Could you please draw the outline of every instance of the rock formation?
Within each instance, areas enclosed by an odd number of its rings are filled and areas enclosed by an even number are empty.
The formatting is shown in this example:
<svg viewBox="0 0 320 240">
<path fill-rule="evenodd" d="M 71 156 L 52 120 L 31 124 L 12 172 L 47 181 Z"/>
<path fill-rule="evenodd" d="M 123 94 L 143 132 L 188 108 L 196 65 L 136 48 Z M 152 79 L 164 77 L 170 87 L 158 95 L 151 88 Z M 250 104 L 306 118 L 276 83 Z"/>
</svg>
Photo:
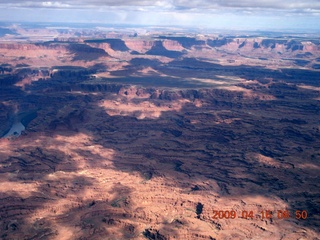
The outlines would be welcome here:
<svg viewBox="0 0 320 240">
<path fill-rule="evenodd" d="M 38 43 L 0 43 L 0 137 L 0 239 L 245 239 L 319 239 L 319 160 L 320 156 L 319 101 L 319 70 L 312 68 L 320 59 L 319 43 L 310 37 L 285 39 L 251 36 L 176 36 L 161 34 L 118 38 L 110 39 L 111 33 L 98 32 L 95 39 L 90 31 L 76 29 L 61 33 L 54 41 Z M 16 123 L 21 123 L 26 129 L 19 134 L 6 135 Z"/>
</svg>

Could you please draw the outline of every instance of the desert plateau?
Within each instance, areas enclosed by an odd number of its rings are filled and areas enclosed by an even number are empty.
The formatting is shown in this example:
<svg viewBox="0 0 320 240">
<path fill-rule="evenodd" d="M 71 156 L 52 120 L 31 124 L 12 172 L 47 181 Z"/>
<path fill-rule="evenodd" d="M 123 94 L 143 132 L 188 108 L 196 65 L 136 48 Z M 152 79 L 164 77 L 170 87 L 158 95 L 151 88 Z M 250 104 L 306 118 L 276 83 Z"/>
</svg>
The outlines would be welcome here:
<svg viewBox="0 0 320 240">
<path fill-rule="evenodd" d="M 109 27 L 101 28 L 72 26 L 66 27 L 30 24 L 2 25 L 0 30 L 0 240 L 35 240 L 39 239 L 66 240 L 120 240 L 131 239 L 168 240 L 179 239 L 183 240 L 270 239 L 278 240 L 307 239 L 320 240 L 320 35 L 255 31 L 243 32 L 200 32 L 174 28 L 157 28 Z"/>
</svg>

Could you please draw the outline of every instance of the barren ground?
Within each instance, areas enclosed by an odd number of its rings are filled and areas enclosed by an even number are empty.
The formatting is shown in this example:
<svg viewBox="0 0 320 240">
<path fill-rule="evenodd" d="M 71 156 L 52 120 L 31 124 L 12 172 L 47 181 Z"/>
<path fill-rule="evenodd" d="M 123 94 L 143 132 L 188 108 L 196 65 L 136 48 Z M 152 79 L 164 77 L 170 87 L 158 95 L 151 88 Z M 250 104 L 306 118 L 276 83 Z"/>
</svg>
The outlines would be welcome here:
<svg viewBox="0 0 320 240">
<path fill-rule="evenodd" d="M 315 68 L 320 56 L 319 40 L 288 39 L 286 43 L 267 38 L 240 38 L 220 39 L 215 36 L 198 36 L 185 39 L 170 37 L 148 36 L 130 37 L 124 34 L 121 39 L 111 40 L 102 33 L 98 40 L 93 36 L 70 41 L 73 31 L 50 43 L 33 43 L 59 33 L 47 30 L 37 35 L 30 29 L 20 29 L 19 33 L 29 37 L 31 43 L 20 42 L 13 36 L 4 36 L 0 45 L 0 70 L 1 93 L 0 106 L 1 136 L 5 136 L 15 122 L 21 122 L 26 128 L 19 137 L 0 138 L 0 239 L 191 239 L 320 239 L 320 204 L 319 179 L 320 162 L 319 81 L 320 72 Z M 286 218 L 281 218 L 286 210 L 291 214 Z"/>
</svg>

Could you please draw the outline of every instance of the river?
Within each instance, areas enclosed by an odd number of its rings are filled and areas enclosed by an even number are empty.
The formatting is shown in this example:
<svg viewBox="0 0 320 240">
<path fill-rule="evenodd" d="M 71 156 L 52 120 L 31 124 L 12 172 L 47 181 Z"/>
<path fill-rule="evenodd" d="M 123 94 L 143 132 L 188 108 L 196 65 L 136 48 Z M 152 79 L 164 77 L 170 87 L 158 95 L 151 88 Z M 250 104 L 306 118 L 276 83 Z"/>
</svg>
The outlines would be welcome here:
<svg viewBox="0 0 320 240">
<path fill-rule="evenodd" d="M 7 134 L 2 137 L 4 138 L 8 138 L 13 136 L 17 137 L 21 135 L 21 132 L 25 130 L 25 127 L 21 122 L 17 122 L 13 124 L 11 128 Z"/>
</svg>

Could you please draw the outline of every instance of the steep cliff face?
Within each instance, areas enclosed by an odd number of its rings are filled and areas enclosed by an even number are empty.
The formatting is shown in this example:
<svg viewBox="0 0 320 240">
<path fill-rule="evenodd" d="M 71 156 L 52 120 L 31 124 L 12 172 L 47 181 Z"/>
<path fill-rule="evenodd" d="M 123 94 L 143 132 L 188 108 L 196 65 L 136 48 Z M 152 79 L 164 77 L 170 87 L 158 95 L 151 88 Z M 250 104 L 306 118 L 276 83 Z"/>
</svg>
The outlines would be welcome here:
<svg viewBox="0 0 320 240">
<path fill-rule="evenodd" d="M 141 53 L 152 54 L 156 51 L 158 55 L 159 51 L 163 52 L 167 50 L 172 51 L 183 51 L 190 50 L 211 48 L 230 51 L 244 52 L 248 53 L 253 51 L 258 53 L 271 55 L 280 53 L 294 56 L 294 54 L 305 53 L 307 52 L 312 53 L 319 54 L 320 50 L 320 43 L 316 41 L 301 41 L 290 39 L 279 40 L 262 38 L 224 38 L 208 39 L 205 41 L 194 38 L 172 37 L 161 37 L 148 41 L 142 41 L 138 39 L 132 40 L 126 40 L 126 44 L 130 49 Z"/>
<path fill-rule="evenodd" d="M 304 52 L 320 52 L 320 43 L 316 41 L 301 41 L 290 39 L 278 40 L 274 39 L 256 38 L 233 38 L 231 39 L 223 39 L 207 40 L 207 44 L 211 47 L 230 50 L 233 51 L 254 51 L 268 53 L 283 52 L 281 53 Z"/>
<path fill-rule="evenodd" d="M 159 39 L 165 39 L 165 41 L 171 41 L 176 42 L 184 48 L 187 49 L 191 49 L 192 47 L 199 46 L 204 46 L 206 44 L 204 40 L 199 39 L 191 37 L 174 37 L 160 36 Z"/>
<path fill-rule="evenodd" d="M 222 38 L 221 39 L 217 38 L 215 39 L 209 39 L 207 40 L 207 44 L 211 47 L 221 47 L 228 44 L 229 42 L 230 44 L 233 40 L 232 39 Z"/>
<path fill-rule="evenodd" d="M 140 53 L 144 53 L 152 48 L 154 41 L 150 40 L 134 39 L 126 39 L 124 40 L 127 47 L 131 49 L 131 50 L 136 51 Z"/>
<path fill-rule="evenodd" d="M 95 60 L 101 57 L 108 57 L 109 55 L 105 50 L 97 47 L 92 47 L 86 44 L 71 44 L 68 46 L 68 50 L 75 55 L 73 59 L 74 60 L 81 60 L 90 61 Z"/>
<path fill-rule="evenodd" d="M 141 40 L 137 39 L 131 40 L 133 39 L 127 39 L 126 38 L 125 43 L 131 50 L 136 51 L 140 53 L 145 53 L 153 48 L 157 47 L 160 45 L 161 45 L 166 49 L 164 50 L 175 51 L 183 51 L 184 49 L 180 42 L 173 40 L 167 40 L 169 39 L 164 40 L 160 40 L 160 41 L 156 39 L 145 41 L 147 40 Z"/>
<path fill-rule="evenodd" d="M 161 41 L 155 41 L 151 49 L 150 50 L 146 52 L 146 54 L 159 56 L 163 56 L 171 58 L 177 58 L 182 56 L 183 54 L 183 53 L 179 51 L 175 51 L 169 50 L 165 48 L 163 42 Z"/>
<path fill-rule="evenodd" d="M 126 43 L 121 39 L 99 39 L 95 40 L 87 40 L 83 42 L 87 43 L 96 44 L 96 46 L 100 46 L 99 44 L 103 43 L 107 43 L 110 48 L 114 51 L 120 51 L 124 52 L 130 50 L 126 45 Z M 101 45 L 104 46 L 106 45 Z"/>
<path fill-rule="evenodd" d="M 167 50 L 176 51 L 183 51 L 185 49 L 181 44 L 180 42 L 171 40 L 165 40 L 163 41 L 163 45 Z"/>
<path fill-rule="evenodd" d="M 320 42 L 315 40 L 279 39 L 255 38 L 219 38 L 203 40 L 185 37 L 162 37 L 164 36 L 148 40 L 134 38 L 120 39 L 101 39 L 86 40 L 82 42 L 53 42 L 33 44 L 19 43 L 0 43 L 0 50 L 17 51 L 24 53 L 33 54 L 37 52 L 44 54 L 44 51 L 59 51 L 68 52 L 75 55 L 73 60 L 86 60 L 91 61 L 103 57 L 108 57 L 109 52 L 112 56 L 117 52 L 124 53 L 130 52 L 133 54 L 143 54 L 161 56 L 172 58 L 180 57 L 184 53 L 204 49 L 210 49 L 243 53 L 248 54 L 266 54 L 267 57 L 276 56 L 283 54 L 287 57 L 293 57 L 297 55 L 301 58 L 307 58 L 313 55 L 317 57 L 320 55 Z M 310 55 L 300 55 L 307 53 Z"/>
<path fill-rule="evenodd" d="M 76 43 L 7 45 L 8 49 L 1 48 L 0 91 L 0 138 L 19 120 L 26 128 L 18 138 L 0 139 L 0 230 L 4 239 L 38 239 L 44 237 L 60 239 L 134 239 L 145 236 L 150 239 L 226 239 L 231 235 L 243 239 L 253 238 L 278 239 L 288 236 L 292 239 L 317 239 L 320 216 L 314 214 L 319 207 L 314 197 L 319 193 L 319 181 L 315 181 L 319 167 L 319 71 L 306 66 L 301 68 L 292 63 L 306 64 L 302 60 L 320 63 L 318 51 L 309 52 L 305 49 L 318 49 L 317 43 L 310 41 L 267 41 L 261 38 L 224 38 L 205 41 L 196 39 L 170 37 L 165 39 L 149 38 L 124 40 L 126 49 L 121 41 Z M 275 219 L 261 219 L 260 212 L 266 210 L 276 213 L 282 209 L 295 209 L 296 205 L 314 215 L 306 221 Z M 215 210 L 236 209 L 235 214 L 252 211 L 259 219 L 216 219 Z M 269 68 L 260 63 L 274 60 L 276 55 L 279 60 L 275 68 Z M 33 79 L 23 88 L 16 84 L 20 78 Z M 286 61 L 290 64 L 288 68 L 277 65 Z M 22 51 L 26 57 L 22 63 L 19 58 Z M 28 66 L 34 59 L 38 59 L 37 65 Z M 135 48 L 138 56 L 132 54 Z M 229 58 L 237 62 L 231 64 Z"/>
<path fill-rule="evenodd" d="M 7 133 L 11 126 L 14 120 L 14 107 L 7 104 L 5 104 L 1 102 L 0 105 L 0 122 L 2 123 L 0 126 L 0 138 L 4 136 Z"/>
<path fill-rule="evenodd" d="M 108 91 L 112 92 L 116 92 L 120 95 L 125 96 L 129 98 L 145 98 L 155 100 L 173 101 L 181 100 L 196 101 L 198 100 L 206 102 L 226 103 L 233 104 L 239 101 L 266 100 L 274 100 L 275 98 L 271 95 L 259 93 L 259 94 L 244 88 L 240 87 L 236 88 L 232 91 L 225 89 L 212 89 L 208 88 L 198 89 L 187 89 L 183 90 L 175 89 L 169 89 L 149 88 L 133 86 L 115 85 L 111 85 Z M 99 90 L 96 88 L 97 92 Z"/>
</svg>

